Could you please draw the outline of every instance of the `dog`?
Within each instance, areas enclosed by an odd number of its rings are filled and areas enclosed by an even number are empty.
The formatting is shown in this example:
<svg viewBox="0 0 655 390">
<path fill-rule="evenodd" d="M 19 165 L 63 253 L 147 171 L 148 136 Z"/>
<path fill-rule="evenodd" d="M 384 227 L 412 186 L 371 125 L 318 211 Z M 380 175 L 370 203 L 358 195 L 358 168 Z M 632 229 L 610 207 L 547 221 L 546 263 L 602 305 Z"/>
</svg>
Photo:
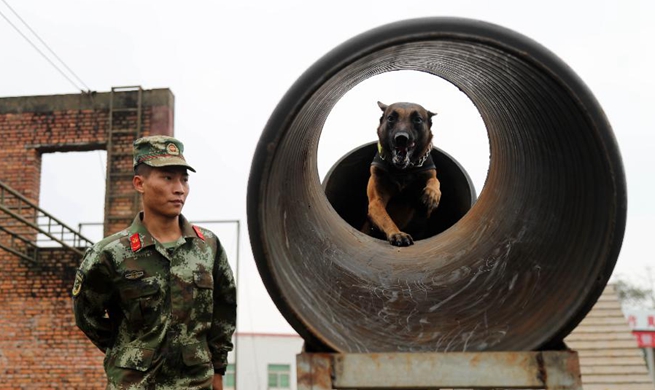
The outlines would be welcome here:
<svg viewBox="0 0 655 390">
<path fill-rule="evenodd" d="M 367 220 L 362 228 L 363 232 L 375 237 L 384 238 L 391 244 L 397 246 L 406 246 L 413 245 L 415 239 L 423 238 L 428 218 L 438 206 L 441 198 L 441 191 L 436 169 L 430 154 L 432 147 L 432 117 L 436 115 L 417 104 L 401 102 L 388 105 L 378 102 L 378 106 L 383 111 L 377 131 L 378 139 L 378 150 L 370 167 L 370 176 L 367 186 L 368 208 Z"/>
</svg>

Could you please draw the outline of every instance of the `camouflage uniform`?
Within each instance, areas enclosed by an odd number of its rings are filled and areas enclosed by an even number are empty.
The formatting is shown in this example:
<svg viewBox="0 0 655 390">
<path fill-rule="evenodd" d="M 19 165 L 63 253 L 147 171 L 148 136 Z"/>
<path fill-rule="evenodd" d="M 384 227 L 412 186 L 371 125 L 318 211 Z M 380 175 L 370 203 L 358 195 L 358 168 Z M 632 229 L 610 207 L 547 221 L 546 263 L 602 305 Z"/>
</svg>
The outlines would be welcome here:
<svg viewBox="0 0 655 390">
<path fill-rule="evenodd" d="M 227 354 L 233 347 L 231 339 L 236 323 L 236 287 L 225 253 L 218 239 L 211 231 L 193 226 L 180 214 L 179 218 L 182 235 L 170 248 L 155 240 L 142 223 L 143 214 L 139 213 L 129 228 L 106 238 L 88 250 L 77 273 L 73 290 L 74 313 L 77 325 L 97 347 L 105 353 L 104 365 L 108 382 L 107 389 L 211 389 L 214 373 L 224 374 L 227 364 Z"/>
</svg>

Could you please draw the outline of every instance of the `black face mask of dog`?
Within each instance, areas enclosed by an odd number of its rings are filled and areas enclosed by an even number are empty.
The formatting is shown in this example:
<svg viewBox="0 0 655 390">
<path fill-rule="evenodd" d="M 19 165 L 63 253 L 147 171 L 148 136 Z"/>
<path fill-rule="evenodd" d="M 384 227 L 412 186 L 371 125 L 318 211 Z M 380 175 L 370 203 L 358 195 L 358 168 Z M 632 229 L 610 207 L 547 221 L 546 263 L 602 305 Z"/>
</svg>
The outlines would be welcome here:
<svg viewBox="0 0 655 390">
<path fill-rule="evenodd" d="M 435 114 L 414 103 L 395 103 L 389 106 L 378 101 L 378 105 L 383 112 L 378 129 L 378 135 L 381 146 L 381 155 L 399 169 L 404 169 L 411 166 L 431 149 L 432 134 L 431 130 L 432 118 Z"/>
</svg>

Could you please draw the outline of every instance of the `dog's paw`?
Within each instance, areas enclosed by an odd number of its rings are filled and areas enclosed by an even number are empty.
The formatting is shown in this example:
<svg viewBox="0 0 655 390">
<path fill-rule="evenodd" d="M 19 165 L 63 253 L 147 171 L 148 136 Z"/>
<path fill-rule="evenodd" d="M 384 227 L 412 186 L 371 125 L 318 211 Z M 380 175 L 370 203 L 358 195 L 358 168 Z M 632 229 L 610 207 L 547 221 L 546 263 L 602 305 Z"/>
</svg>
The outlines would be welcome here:
<svg viewBox="0 0 655 390">
<path fill-rule="evenodd" d="M 413 238 L 409 234 L 401 232 L 389 236 L 388 240 L 392 245 L 397 246 L 408 246 L 413 245 Z"/>
<path fill-rule="evenodd" d="M 426 205 L 428 213 L 428 218 L 433 211 L 437 208 L 440 202 L 441 195 L 441 191 L 432 187 L 427 186 L 429 187 L 425 187 L 421 200 Z"/>
</svg>

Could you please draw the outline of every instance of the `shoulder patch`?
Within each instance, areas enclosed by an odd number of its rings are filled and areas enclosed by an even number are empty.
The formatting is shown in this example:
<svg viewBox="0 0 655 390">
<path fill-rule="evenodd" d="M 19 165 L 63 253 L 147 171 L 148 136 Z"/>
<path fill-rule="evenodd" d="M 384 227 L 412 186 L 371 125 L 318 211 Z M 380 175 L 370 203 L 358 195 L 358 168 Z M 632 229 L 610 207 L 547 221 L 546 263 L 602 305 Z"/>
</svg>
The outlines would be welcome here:
<svg viewBox="0 0 655 390">
<path fill-rule="evenodd" d="M 82 271 L 81 270 L 77 270 L 73 287 L 72 292 L 73 297 L 74 297 L 78 296 L 81 291 L 82 285 L 84 281 L 84 275 Z"/>
<path fill-rule="evenodd" d="M 200 229 L 198 226 L 193 225 L 192 227 L 195 232 L 200 239 L 205 240 L 205 238 Z"/>
<path fill-rule="evenodd" d="M 130 243 L 132 251 L 135 252 L 139 250 L 142 246 L 140 235 L 138 233 L 134 233 L 130 238 Z"/>
</svg>

